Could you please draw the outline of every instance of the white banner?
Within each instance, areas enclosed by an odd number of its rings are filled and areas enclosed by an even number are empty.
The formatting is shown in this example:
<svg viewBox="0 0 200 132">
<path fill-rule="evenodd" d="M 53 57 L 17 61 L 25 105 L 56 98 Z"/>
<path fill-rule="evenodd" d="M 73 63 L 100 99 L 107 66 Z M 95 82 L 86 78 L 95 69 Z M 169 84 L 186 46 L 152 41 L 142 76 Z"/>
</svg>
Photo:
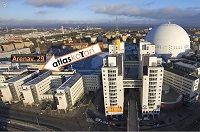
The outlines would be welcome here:
<svg viewBox="0 0 200 132">
<path fill-rule="evenodd" d="M 54 57 L 56 56 L 52 56 L 52 58 L 48 61 L 44 67 L 44 69 L 46 69 L 54 71 L 59 71 L 59 68 L 66 65 L 73 63 L 94 55 L 100 53 L 101 51 L 99 44 L 95 44 L 95 45 L 90 46 L 86 48 L 79 50 L 63 56 L 56 58 Z"/>
</svg>

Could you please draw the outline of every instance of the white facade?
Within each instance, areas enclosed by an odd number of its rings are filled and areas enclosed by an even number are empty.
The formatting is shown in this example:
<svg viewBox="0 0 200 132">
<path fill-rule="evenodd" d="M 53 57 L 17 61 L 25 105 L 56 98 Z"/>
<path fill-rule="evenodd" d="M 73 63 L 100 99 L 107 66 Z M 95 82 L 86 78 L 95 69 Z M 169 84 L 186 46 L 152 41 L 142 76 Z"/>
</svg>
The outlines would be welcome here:
<svg viewBox="0 0 200 132">
<path fill-rule="evenodd" d="M 173 55 L 170 57 L 177 57 L 180 53 L 180 55 L 184 53 L 186 51 L 190 49 L 190 39 L 187 33 L 183 28 L 178 25 L 174 24 L 163 24 L 159 26 L 155 28 L 154 28 L 147 34 L 146 39 L 148 41 L 156 45 L 156 54 L 169 54 Z"/>
<path fill-rule="evenodd" d="M 139 52 L 138 56 L 139 60 L 139 79 L 142 79 L 142 74 L 141 74 L 143 70 L 143 64 L 144 66 L 143 62 L 144 63 L 143 59 L 144 55 L 154 55 L 155 53 L 155 45 L 154 45 L 149 42 L 144 41 L 143 43 L 143 41 L 139 43 Z"/>
<path fill-rule="evenodd" d="M 163 71 L 164 71 L 163 67 L 159 67 L 155 66 L 151 67 L 145 67 L 148 68 L 144 70 L 147 70 L 147 74 L 143 74 L 143 78 L 142 80 L 143 84 L 141 91 L 141 97 L 142 111 L 142 115 L 145 116 L 145 115 L 149 116 L 150 114 L 155 115 L 159 115 L 160 111 L 161 99 L 162 91 L 163 75 Z"/>
<path fill-rule="evenodd" d="M 27 71 L 23 73 L 7 80 L 1 83 L 1 85 L 0 89 L 2 93 L 3 96 L 2 99 L 4 102 L 8 102 L 7 101 L 11 103 L 12 102 L 17 102 L 21 100 L 22 99 L 21 92 L 22 88 L 22 84 L 26 83 L 27 82 L 32 79 L 33 76 L 37 74 L 37 70 L 36 72 L 32 71 Z M 12 98 L 10 96 L 11 94 Z"/>
<path fill-rule="evenodd" d="M 163 77 L 164 69 L 161 65 L 162 61 L 161 59 L 154 56 L 155 52 L 155 46 L 149 43 L 141 42 L 143 43 L 140 43 L 139 55 L 140 67 L 139 65 L 140 69 L 139 72 L 141 73 L 139 74 L 142 79 L 141 99 L 142 111 L 142 115 L 144 116 L 155 115 L 159 115 L 160 111 L 161 99 L 162 89 Z"/>
<path fill-rule="evenodd" d="M 124 97 L 123 78 L 123 55 L 119 54 L 115 54 L 117 55 L 111 55 L 106 58 L 103 59 L 104 63 L 102 69 L 103 88 L 104 100 L 105 112 L 106 116 L 109 115 L 122 115 L 123 113 L 124 101 Z"/>
<path fill-rule="evenodd" d="M 114 44 L 110 44 L 109 47 L 109 54 L 116 54 L 125 53 L 125 43 L 124 42 L 120 42 L 120 40 L 116 41 Z"/>
<path fill-rule="evenodd" d="M 100 88 L 101 87 L 100 84 L 101 83 L 100 80 L 100 75 L 98 74 L 89 74 L 87 75 L 82 75 L 83 79 L 83 81 L 84 89 L 85 93 L 94 92 L 96 93 Z"/>
<path fill-rule="evenodd" d="M 13 100 L 11 92 L 9 88 L 8 84 L 5 84 L 1 83 L 0 86 L 0 97 L 3 102 L 7 102 L 11 103 L 12 99 Z"/>
<path fill-rule="evenodd" d="M 76 73 L 75 74 L 67 76 L 66 79 L 66 80 L 56 91 L 57 93 L 55 95 L 57 102 L 57 109 L 60 110 L 65 110 L 72 107 L 77 101 L 81 99 L 84 93 L 83 80 L 80 74 Z"/>
<path fill-rule="evenodd" d="M 184 98 L 184 100 L 188 102 L 192 102 L 198 100 L 198 96 L 197 91 L 199 84 L 199 78 L 191 76 L 192 75 L 187 75 L 185 76 L 178 74 L 180 72 L 173 72 L 178 69 L 171 70 L 167 68 L 167 70 L 165 67 L 164 74 L 164 83 L 175 89 L 178 93 L 185 95 Z"/>
<path fill-rule="evenodd" d="M 32 105 L 34 103 L 38 104 L 39 103 L 44 100 L 53 100 L 53 89 L 55 89 L 55 87 L 59 87 L 60 86 L 62 82 L 61 81 L 61 76 L 57 75 L 52 75 L 52 72 L 48 71 L 45 72 L 32 80 L 22 85 L 23 89 L 21 91 L 23 95 L 23 103 L 26 105 Z"/>
</svg>

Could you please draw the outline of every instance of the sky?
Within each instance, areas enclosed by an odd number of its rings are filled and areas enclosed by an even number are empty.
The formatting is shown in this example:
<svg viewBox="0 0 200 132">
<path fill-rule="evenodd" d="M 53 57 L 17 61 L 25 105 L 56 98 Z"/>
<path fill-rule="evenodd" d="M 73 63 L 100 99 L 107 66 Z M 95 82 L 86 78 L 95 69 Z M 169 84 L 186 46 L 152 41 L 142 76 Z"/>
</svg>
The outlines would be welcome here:
<svg viewBox="0 0 200 132">
<path fill-rule="evenodd" d="M 200 26 L 200 0 L 0 0 L 0 26 L 4 25 L 37 24 L 41 24 L 70 23 L 74 24 L 111 23 L 115 23 L 117 17 L 118 23 L 123 24 L 154 24 L 165 23 L 170 22 L 185 25 L 196 26 Z"/>
</svg>

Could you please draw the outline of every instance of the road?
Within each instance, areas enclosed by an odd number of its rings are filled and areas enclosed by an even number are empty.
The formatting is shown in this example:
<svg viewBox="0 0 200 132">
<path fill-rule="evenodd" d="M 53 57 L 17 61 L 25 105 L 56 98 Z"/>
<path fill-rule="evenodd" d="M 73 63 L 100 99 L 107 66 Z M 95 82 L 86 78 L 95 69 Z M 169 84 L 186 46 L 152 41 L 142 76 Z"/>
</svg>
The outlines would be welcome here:
<svg viewBox="0 0 200 132">
<path fill-rule="evenodd" d="M 139 130 L 138 125 L 138 118 L 137 114 L 136 101 L 136 94 L 134 93 L 134 89 L 130 89 L 128 106 L 128 114 L 127 129 L 129 131 L 137 131 Z"/>
<path fill-rule="evenodd" d="M 50 128 L 54 130 L 88 130 L 88 126 L 85 120 L 85 117 L 72 117 L 64 119 L 47 116 L 41 115 L 38 116 L 37 114 L 33 113 L 29 113 L 18 111 L 2 109 L 1 107 L 0 113 L 0 117 L 5 117 L 18 120 L 31 122 L 35 122 L 36 125 L 37 123 L 36 115 L 38 117 L 38 121 L 40 125 L 48 126 Z"/>
</svg>

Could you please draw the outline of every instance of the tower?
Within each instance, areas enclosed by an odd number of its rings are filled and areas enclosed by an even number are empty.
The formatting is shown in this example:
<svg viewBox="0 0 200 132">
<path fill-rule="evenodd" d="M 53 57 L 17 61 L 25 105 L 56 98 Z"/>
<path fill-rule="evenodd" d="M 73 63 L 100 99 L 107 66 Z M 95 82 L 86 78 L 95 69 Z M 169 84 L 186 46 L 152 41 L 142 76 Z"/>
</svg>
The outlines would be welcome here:
<svg viewBox="0 0 200 132">
<path fill-rule="evenodd" d="M 153 117 L 160 114 L 161 98 L 162 91 L 163 79 L 164 69 L 161 64 L 162 63 L 162 59 L 155 56 L 155 45 L 145 42 L 146 43 L 142 42 L 140 44 L 139 64 L 140 68 L 139 73 L 140 76 L 139 76 L 142 80 L 141 98 L 142 112 L 142 116 L 147 118 L 151 116 Z"/>
<path fill-rule="evenodd" d="M 102 73 L 103 85 L 104 103 L 105 111 L 105 115 L 108 116 L 116 116 L 123 115 L 124 99 L 123 79 L 123 55 L 121 54 L 111 54 L 113 55 L 108 55 L 103 61 Z"/>
<path fill-rule="evenodd" d="M 62 34 L 64 34 L 64 29 L 62 25 L 61 28 Z"/>
</svg>

